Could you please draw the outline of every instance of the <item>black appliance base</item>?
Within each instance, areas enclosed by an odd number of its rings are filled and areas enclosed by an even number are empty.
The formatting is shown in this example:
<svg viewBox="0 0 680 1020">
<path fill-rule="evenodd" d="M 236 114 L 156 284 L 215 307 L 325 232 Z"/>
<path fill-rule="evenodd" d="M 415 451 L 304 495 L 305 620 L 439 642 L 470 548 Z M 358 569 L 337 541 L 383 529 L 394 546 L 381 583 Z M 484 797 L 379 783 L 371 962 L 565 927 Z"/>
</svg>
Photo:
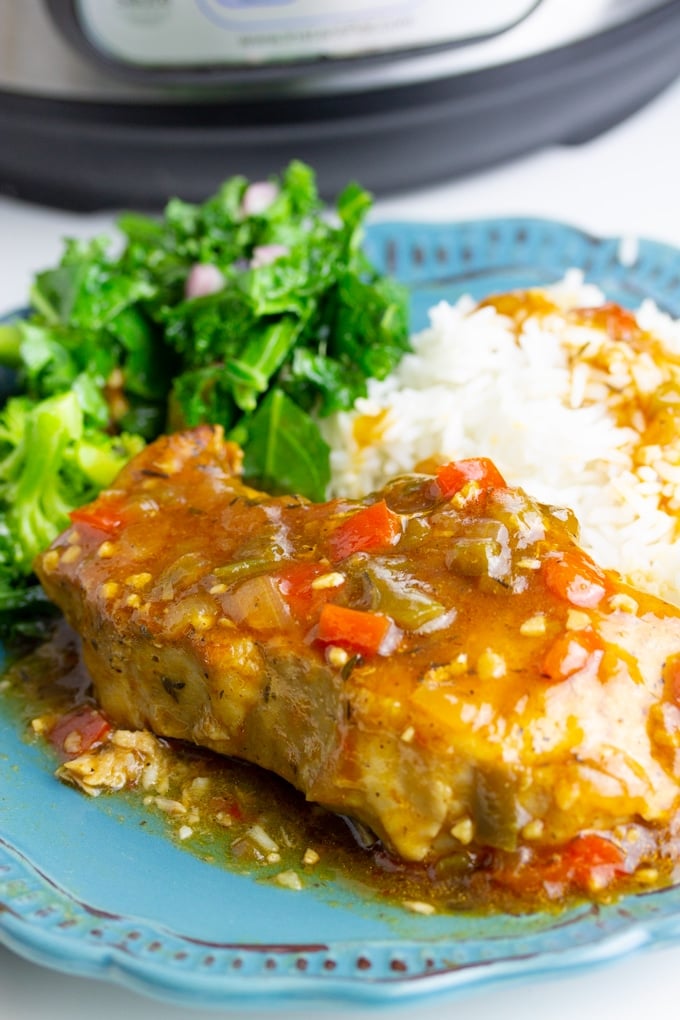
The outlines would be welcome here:
<svg viewBox="0 0 680 1020">
<path fill-rule="evenodd" d="M 315 167 L 323 196 L 330 198 L 350 179 L 356 179 L 379 196 L 454 178 L 552 144 L 575 144 L 594 137 L 636 111 L 680 74 L 680 2 L 675 1 L 598 35 L 515 63 L 425 83 L 377 89 L 360 94 L 196 104 L 112 104 L 51 100 L 0 91 L 0 191 L 39 203 L 80 210 L 120 207 L 159 208 L 172 194 L 197 201 L 212 193 L 223 179 L 238 172 L 256 180 L 277 172 L 295 157 Z"/>
</svg>

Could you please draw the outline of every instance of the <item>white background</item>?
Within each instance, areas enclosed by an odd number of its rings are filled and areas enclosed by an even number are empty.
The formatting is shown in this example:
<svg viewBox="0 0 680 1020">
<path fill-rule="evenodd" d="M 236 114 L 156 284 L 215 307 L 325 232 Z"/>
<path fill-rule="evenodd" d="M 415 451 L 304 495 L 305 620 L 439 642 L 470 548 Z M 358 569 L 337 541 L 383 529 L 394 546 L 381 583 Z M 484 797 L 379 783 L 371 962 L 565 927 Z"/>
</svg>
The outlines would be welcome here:
<svg viewBox="0 0 680 1020">
<path fill-rule="evenodd" d="M 560 219 L 599 234 L 648 237 L 680 246 L 680 82 L 622 125 L 580 148 L 549 150 L 467 179 L 376 203 L 373 218 L 447 220 L 499 215 L 540 215 Z M 680 946 L 632 956 L 587 972 L 475 992 L 460 999 L 417 1008 L 396 1007 L 378 1015 L 364 1010 L 333 1012 L 336 1018 L 388 1015 L 413 1020 L 499 1020 L 565 1020 L 578 1017 L 635 1020 L 645 1017 L 674 1017 L 680 1008 Z M 54 973 L 23 960 L 0 947 L 0 1020 L 143 1020 L 209 1017 L 208 1012 L 163 1005 L 116 987 Z M 86 236 L 110 227 L 110 214 L 82 217 L 36 208 L 0 197 L 0 313 L 25 303 L 31 273 L 53 262 L 60 254 L 60 238 L 65 234 Z M 289 1014 L 298 1017 L 320 1016 L 318 1010 L 306 1012 L 296 1008 Z M 224 1010 L 219 1015 L 232 1020 L 244 1012 Z M 274 1014 L 249 1013 L 253 1020 Z"/>
</svg>

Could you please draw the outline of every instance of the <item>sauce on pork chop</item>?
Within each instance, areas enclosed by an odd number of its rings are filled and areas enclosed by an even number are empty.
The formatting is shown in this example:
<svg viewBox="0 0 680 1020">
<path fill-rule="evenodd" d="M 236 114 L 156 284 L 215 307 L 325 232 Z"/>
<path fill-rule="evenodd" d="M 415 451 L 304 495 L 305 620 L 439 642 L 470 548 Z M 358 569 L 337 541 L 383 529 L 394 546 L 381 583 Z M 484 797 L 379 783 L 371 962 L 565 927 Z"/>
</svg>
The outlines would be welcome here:
<svg viewBox="0 0 680 1020">
<path fill-rule="evenodd" d="M 602 570 L 577 546 L 577 526 L 568 510 L 541 505 L 505 482 L 491 462 L 480 457 L 397 479 L 362 501 L 337 499 L 323 504 L 258 492 L 240 481 L 240 451 L 216 429 L 204 427 L 158 440 L 129 463 L 110 490 L 73 515 L 73 524 L 40 558 L 36 568 L 46 590 L 83 638 L 83 653 L 103 713 L 118 725 L 186 741 L 269 768 L 329 810 L 355 818 L 375 832 L 393 857 L 434 867 L 458 854 L 473 862 L 493 861 L 498 879 L 527 886 L 552 867 L 554 884 L 603 885 L 673 855 L 678 799 L 680 716 L 680 610 L 628 586 L 614 573 Z"/>
</svg>

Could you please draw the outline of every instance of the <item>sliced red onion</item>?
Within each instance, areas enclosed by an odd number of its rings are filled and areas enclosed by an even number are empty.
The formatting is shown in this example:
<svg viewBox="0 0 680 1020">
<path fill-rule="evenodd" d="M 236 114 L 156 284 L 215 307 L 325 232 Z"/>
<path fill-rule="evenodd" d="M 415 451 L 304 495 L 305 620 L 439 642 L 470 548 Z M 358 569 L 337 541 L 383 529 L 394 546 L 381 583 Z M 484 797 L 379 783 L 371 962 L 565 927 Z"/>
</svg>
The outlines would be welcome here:
<svg viewBox="0 0 680 1020">
<path fill-rule="evenodd" d="M 269 245 L 254 246 L 250 263 L 251 268 L 259 268 L 270 264 L 289 253 L 289 247 L 279 244 L 269 244 Z"/>
<path fill-rule="evenodd" d="M 246 189 L 243 195 L 241 205 L 241 211 L 244 216 L 248 216 L 259 215 L 268 209 L 277 197 L 279 193 L 279 189 L 277 185 L 271 182 L 265 181 L 251 183 Z"/>
<path fill-rule="evenodd" d="M 209 295 L 220 291 L 224 286 L 225 281 L 221 272 L 214 264 L 194 264 L 189 272 L 185 282 L 185 296 L 190 299 Z"/>
</svg>

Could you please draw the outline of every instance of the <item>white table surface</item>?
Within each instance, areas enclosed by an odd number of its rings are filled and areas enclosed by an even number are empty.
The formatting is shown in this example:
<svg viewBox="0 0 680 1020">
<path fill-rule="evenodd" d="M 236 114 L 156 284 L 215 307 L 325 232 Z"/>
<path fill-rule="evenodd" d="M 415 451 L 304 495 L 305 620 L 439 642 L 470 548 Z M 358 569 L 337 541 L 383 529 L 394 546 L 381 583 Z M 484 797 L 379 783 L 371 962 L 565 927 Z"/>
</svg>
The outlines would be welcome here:
<svg viewBox="0 0 680 1020">
<path fill-rule="evenodd" d="M 375 203 L 373 219 L 452 220 L 499 215 L 533 215 L 560 219 L 598 234 L 652 238 L 680 246 L 680 82 L 623 124 L 581 147 L 551 149 L 477 175 Z M 680 995 L 680 946 L 640 954 L 587 972 L 475 992 L 466 997 L 425 1007 L 398 1007 L 379 1014 L 365 1010 L 333 1011 L 336 1018 L 392 1015 L 409 1020 L 446 1020 L 463 1017 L 467 1020 L 546 1020 L 616 1016 L 620 1020 L 678 1015 Z M 115 1020 L 162 1020 L 211 1016 L 208 1012 L 164 1005 L 119 988 L 61 974 L 35 966 L 0 947 L 0 1020 Z M 113 217 L 107 213 L 84 217 L 36 207 L 0 197 L 0 312 L 24 304 L 32 273 L 57 259 L 63 235 L 84 236 L 110 229 Z M 319 1013 L 296 1009 L 289 1015 L 311 1017 Z M 233 1018 L 243 1013 L 225 1010 L 218 1015 Z M 254 1020 L 272 1013 L 248 1013 Z"/>
</svg>

